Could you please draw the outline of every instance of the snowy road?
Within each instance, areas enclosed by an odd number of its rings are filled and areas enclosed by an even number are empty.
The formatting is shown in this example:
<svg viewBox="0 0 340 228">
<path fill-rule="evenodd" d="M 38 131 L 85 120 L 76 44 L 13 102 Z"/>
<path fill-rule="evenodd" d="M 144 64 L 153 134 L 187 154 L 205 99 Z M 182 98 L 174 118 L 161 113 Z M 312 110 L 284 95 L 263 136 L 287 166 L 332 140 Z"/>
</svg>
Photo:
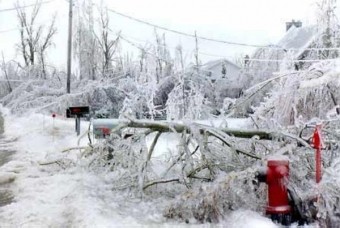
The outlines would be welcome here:
<svg viewBox="0 0 340 228">
<path fill-rule="evenodd" d="M 5 139 L 4 137 L 0 135 L 0 167 L 10 161 L 11 157 L 11 156 L 16 151 L 14 151 L 10 149 L 9 148 L 13 142 L 12 140 Z M 13 199 L 13 195 L 10 189 L 10 183 L 8 183 L 8 180 L 3 179 L 2 181 L 0 178 L 0 207 L 4 206 L 11 203 Z"/>
<path fill-rule="evenodd" d="M 247 227 L 277 227 L 270 220 L 255 212 L 247 211 L 237 211 L 233 213 L 221 224 L 217 225 L 176 223 L 176 221 L 168 221 L 163 217 L 161 208 L 166 204 L 158 205 L 151 202 L 144 202 L 138 198 L 131 198 L 128 193 L 124 194 L 118 194 L 112 191 L 114 187 L 114 177 L 107 172 L 94 172 L 90 170 L 87 161 L 80 159 L 76 151 L 68 153 L 61 153 L 65 149 L 77 146 L 79 141 L 74 131 L 74 122 L 60 117 L 54 120 L 50 117 L 35 114 L 24 117 L 15 117 L 7 114 L 5 123 L 6 131 L 4 136 L 14 142 L 4 142 L 4 137 L 0 145 L 3 152 L 0 159 L 3 164 L 0 168 L 0 180 L 9 184 L 3 185 L 6 193 L 1 195 L 3 202 L 0 208 L 0 227 L 117 227 L 232 227 L 238 228 Z M 87 140 L 80 141 L 80 146 L 87 145 Z M 82 131 L 88 129 L 85 122 Z M 12 151 L 17 151 L 13 155 Z M 63 161 L 58 163 L 54 161 Z"/>
</svg>

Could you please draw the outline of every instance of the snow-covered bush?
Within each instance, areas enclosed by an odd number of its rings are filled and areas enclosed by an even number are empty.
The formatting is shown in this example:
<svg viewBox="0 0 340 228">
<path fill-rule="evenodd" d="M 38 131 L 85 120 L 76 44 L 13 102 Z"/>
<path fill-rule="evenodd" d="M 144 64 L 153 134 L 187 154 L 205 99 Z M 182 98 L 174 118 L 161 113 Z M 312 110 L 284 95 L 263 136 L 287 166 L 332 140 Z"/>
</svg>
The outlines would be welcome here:
<svg viewBox="0 0 340 228">
<path fill-rule="evenodd" d="M 218 179 L 211 183 L 203 183 L 195 188 L 187 190 L 186 192 L 176 197 L 168 208 L 164 212 L 164 216 L 170 219 L 182 220 L 188 222 L 194 219 L 199 222 L 203 223 L 210 222 L 216 223 L 222 220 L 228 216 L 230 212 L 242 208 L 260 212 L 263 211 L 265 205 L 266 193 L 264 186 L 258 187 L 255 183 L 255 170 L 250 169 L 240 172 L 232 172 L 221 175 Z"/>
<path fill-rule="evenodd" d="M 331 163 L 330 167 L 325 169 L 325 173 L 322 180 L 318 190 L 320 193 L 320 198 L 317 204 L 319 210 L 318 213 L 318 217 L 323 220 L 324 220 L 324 224 L 328 227 L 332 227 L 336 226 L 340 224 L 340 199 L 339 195 L 340 189 L 340 157 L 336 157 Z"/>
<path fill-rule="evenodd" d="M 217 109 L 215 100 L 216 96 L 214 87 L 212 83 L 206 78 L 193 72 L 188 72 L 186 73 L 180 73 L 178 81 L 174 88 L 168 96 L 167 105 L 167 114 L 168 120 L 188 119 L 189 120 L 207 119 L 212 116 Z"/>
<path fill-rule="evenodd" d="M 121 91 L 117 90 L 115 86 L 108 83 L 104 87 L 101 83 L 94 81 L 73 81 L 72 90 L 75 92 L 71 94 L 65 94 L 65 86 L 57 79 L 44 81 L 29 80 L 24 82 L 8 95 L 1 100 L 6 107 L 10 108 L 12 112 L 19 113 L 24 113 L 28 110 L 35 112 L 57 113 L 61 115 L 64 115 L 67 108 L 71 106 L 91 106 L 92 111 L 104 109 L 108 111 L 111 116 L 117 117 L 122 105 L 123 100 L 125 96 Z"/>
<path fill-rule="evenodd" d="M 330 111 L 338 106 L 337 100 L 340 95 L 339 91 L 335 88 L 339 85 L 340 79 L 339 62 L 333 63 L 322 62 L 312 65 L 307 71 L 299 72 L 289 75 L 285 75 L 276 83 L 272 92 L 260 106 L 256 109 L 255 116 L 259 119 L 265 120 L 269 125 L 270 120 L 275 120 L 276 124 L 286 126 L 308 121 L 316 117 L 322 119 L 328 119 Z"/>
</svg>

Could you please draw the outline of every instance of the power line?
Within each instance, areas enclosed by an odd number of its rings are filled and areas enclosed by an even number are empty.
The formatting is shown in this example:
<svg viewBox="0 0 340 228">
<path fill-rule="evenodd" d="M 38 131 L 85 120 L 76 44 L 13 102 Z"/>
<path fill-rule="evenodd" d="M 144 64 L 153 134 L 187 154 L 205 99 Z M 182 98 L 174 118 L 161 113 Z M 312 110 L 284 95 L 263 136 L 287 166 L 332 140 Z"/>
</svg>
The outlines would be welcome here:
<svg viewBox="0 0 340 228">
<path fill-rule="evenodd" d="M 148 22 L 138 19 L 122 13 L 116 11 L 112 9 L 109 9 L 107 10 L 113 13 L 137 22 L 163 30 L 167 31 L 181 35 L 186 36 L 193 38 L 197 38 L 196 37 L 195 35 L 179 31 L 168 28 Z M 264 48 L 268 46 L 260 45 L 256 45 L 243 43 L 228 41 L 211 38 L 201 36 L 197 36 L 198 39 L 214 42 L 232 45 L 244 46 L 249 47 Z"/>
<path fill-rule="evenodd" d="M 18 9 L 22 9 L 36 6 L 38 4 L 47 4 L 52 2 L 56 0 L 48 0 L 50 1 L 45 1 L 32 4 L 23 6 L 19 6 L 11 8 L 1 9 L 0 8 L 0 13 L 4 12 L 13 11 Z"/>
<path fill-rule="evenodd" d="M 146 40 L 139 39 L 131 36 L 129 35 L 123 34 L 123 35 L 131 40 L 131 39 L 135 41 L 136 42 L 143 42 L 145 46 L 146 45 L 150 45 L 154 47 L 156 47 L 156 45 Z M 231 56 L 221 55 L 209 53 L 198 51 L 199 54 L 206 56 L 216 57 L 221 58 L 225 58 L 229 59 L 234 58 Z M 176 47 L 168 45 L 161 44 L 157 44 L 157 46 L 160 46 L 165 48 L 169 48 L 174 50 L 178 50 L 178 47 Z M 187 54 L 191 54 L 195 51 L 193 50 L 186 49 L 181 47 L 181 50 L 187 53 Z M 110 31 L 116 34 L 118 34 L 118 32 L 119 31 L 110 29 Z M 122 34 L 122 33 L 120 30 L 119 32 Z"/>
<path fill-rule="evenodd" d="M 273 49 L 287 51 L 293 51 L 310 50 L 308 51 L 317 50 L 340 50 L 340 48 L 335 47 L 333 48 L 287 48 L 281 47 L 277 45 L 266 45 L 250 44 L 231 41 L 222 40 L 218 39 L 200 36 L 197 36 L 198 39 L 214 42 L 226 44 L 231 45 L 242 46 L 260 48 L 269 49 Z M 193 38 L 197 38 L 196 37 L 195 35 L 180 31 L 172 29 L 142 20 L 122 13 L 116 11 L 112 9 L 107 10 L 115 14 L 143 24 L 167 31 L 177 34 Z"/>
<path fill-rule="evenodd" d="M 254 62 L 267 62 L 280 63 L 284 62 L 291 63 L 305 63 L 324 62 L 330 62 L 340 60 L 336 58 L 326 59 L 303 59 L 299 60 L 291 59 L 264 59 L 254 58 L 250 58 L 246 60 L 248 60 Z M 147 53 L 147 54 L 154 55 L 154 54 L 150 52 L 146 52 L 145 48 L 142 47 L 128 39 L 124 38 L 124 36 L 127 37 L 126 35 L 122 36 L 121 35 L 122 41 L 123 40 L 133 46 Z M 199 54 L 210 56 L 211 56 L 228 59 L 231 56 L 216 55 L 203 52 L 199 52 Z M 193 51 L 183 50 L 189 53 L 190 53 Z M 149 43 L 148 44 L 153 46 L 155 47 L 156 45 Z M 166 47 L 170 48 L 169 47 L 165 45 L 161 45 L 160 46 Z M 162 61 L 167 62 L 166 60 L 162 60 Z"/>
</svg>

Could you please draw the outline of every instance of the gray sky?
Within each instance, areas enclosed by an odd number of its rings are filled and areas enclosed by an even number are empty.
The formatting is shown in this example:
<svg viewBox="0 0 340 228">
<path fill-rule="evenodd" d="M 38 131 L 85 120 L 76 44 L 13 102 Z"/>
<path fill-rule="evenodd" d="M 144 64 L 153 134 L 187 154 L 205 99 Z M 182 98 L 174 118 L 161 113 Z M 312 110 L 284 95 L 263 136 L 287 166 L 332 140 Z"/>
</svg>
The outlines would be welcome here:
<svg viewBox="0 0 340 228">
<path fill-rule="evenodd" d="M 245 43 L 264 45 L 276 43 L 285 33 L 285 23 L 293 19 L 302 21 L 304 26 L 315 23 L 315 0 L 197 0 L 104 0 L 110 8 L 122 13 L 162 26 L 192 34 L 196 31 L 199 36 L 204 36 L 213 38 Z M 49 50 L 49 63 L 59 66 L 64 66 L 66 61 L 67 20 L 68 2 L 64 0 L 56 0 L 51 3 L 43 5 L 39 17 L 39 23 L 46 24 L 54 12 L 58 12 L 58 33 L 55 39 L 55 46 Z M 121 30 L 123 34 L 131 40 L 141 44 L 145 41 L 155 41 L 154 28 L 124 18 L 111 13 L 111 29 L 117 31 Z M 251 53 L 255 49 L 231 45 L 221 44 L 204 41 L 199 41 L 200 51 L 209 54 L 225 56 L 232 60 L 237 56 Z M 19 40 L 18 31 L 0 33 L 0 50 L 4 52 L 6 59 L 15 59 L 18 55 L 15 49 L 15 45 Z M 188 62 L 192 61 L 192 51 L 195 45 L 194 39 L 166 32 L 166 39 L 170 49 L 181 43 L 186 52 Z M 0 31 L 15 28 L 17 24 L 15 11 L 0 13 Z M 15 0 L 0 0 L 0 9 L 13 7 Z M 123 49 L 138 56 L 134 48 L 124 43 Z M 200 59 L 204 62 L 214 58 L 213 57 L 201 55 Z M 25 4 L 32 4 L 35 0 L 26 0 Z M 99 5 L 101 0 L 93 0 L 94 4 Z M 165 31 L 158 30 L 159 35 Z"/>
</svg>

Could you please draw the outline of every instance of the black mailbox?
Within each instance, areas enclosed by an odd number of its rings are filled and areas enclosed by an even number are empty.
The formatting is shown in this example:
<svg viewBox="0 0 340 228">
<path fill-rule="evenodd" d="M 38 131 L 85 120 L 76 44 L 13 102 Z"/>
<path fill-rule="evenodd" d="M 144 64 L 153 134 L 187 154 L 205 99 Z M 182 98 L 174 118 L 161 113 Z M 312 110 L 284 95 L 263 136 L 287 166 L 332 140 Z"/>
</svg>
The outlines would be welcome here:
<svg viewBox="0 0 340 228">
<path fill-rule="evenodd" d="M 89 106 L 79 106 L 75 107 L 69 107 L 66 111 L 66 117 L 69 118 L 75 118 L 75 127 L 78 137 L 80 134 L 80 121 L 82 117 L 84 117 L 89 114 L 90 108 L 89 110 Z"/>
<path fill-rule="evenodd" d="M 89 106 L 79 106 L 77 107 L 69 107 L 66 111 L 66 117 L 69 118 L 80 117 L 84 117 L 89 114 Z"/>
</svg>

